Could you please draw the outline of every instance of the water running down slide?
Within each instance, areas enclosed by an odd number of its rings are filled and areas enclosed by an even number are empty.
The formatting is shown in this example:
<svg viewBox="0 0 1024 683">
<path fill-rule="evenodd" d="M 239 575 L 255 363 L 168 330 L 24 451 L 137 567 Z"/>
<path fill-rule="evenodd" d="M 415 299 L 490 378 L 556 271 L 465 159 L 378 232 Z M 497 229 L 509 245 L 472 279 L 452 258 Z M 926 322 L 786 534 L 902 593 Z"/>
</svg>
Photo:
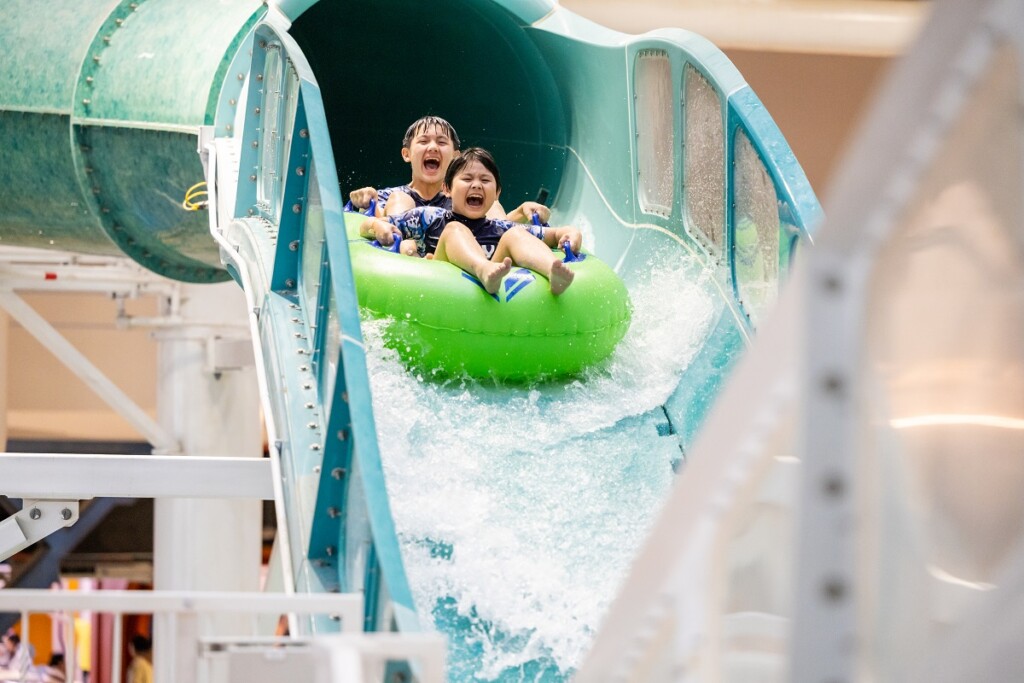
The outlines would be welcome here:
<svg viewBox="0 0 1024 683">
<path fill-rule="evenodd" d="M 279 10 L 241 1 L 208 8 L 204 3 L 151 1 L 99 9 L 74 55 L 52 62 L 67 46 L 43 43 L 23 52 L 26 64 L 51 63 L 64 79 L 47 92 L 29 89 L 7 71 L 0 122 L 31 151 L 8 180 L 9 203 L 0 220 L 4 242 L 106 253 L 122 251 L 157 272 L 183 280 L 212 281 L 231 275 L 246 289 L 260 363 L 273 454 L 279 464 L 277 570 L 281 586 L 298 591 L 363 591 L 367 630 L 443 628 L 452 639 L 451 678 L 564 677 L 577 665 L 705 413 L 821 212 L 806 179 L 771 119 L 724 55 L 698 36 L 672 28 L 633 38 L 596 26 L 549 2 L 391 0 L 377 3 L 322 3 Z M 635 307 L 632 329 L 611 359 L 573 382 L 522 389 L 459 382 L 433 383 L 406 371 L 382 346 L 380 324 L 360 322 L 342 222 L 342 193 L 357 186 L 405 180 L 398 137 L 408 122 L 429 111 L 454 121 L 464 141 L 492 149 L 507 180 L 503 204 L 546 198 L 558 223 L 579 225 L 589 249 L 613 266 L 627 284 Z M 172 202 L 205 173 L 210 191 L 210 227 Z M 32 7 L 15 3 L 6 31 L 31 36 Z M 332 631 L 337 625 L 326 619 L 293 624 L 302 634 Z M 38 202 L 39 187 L 64 179 L 50 204 Z M 70 150 L 54 143 L 71 128 Z"/>
</svg>

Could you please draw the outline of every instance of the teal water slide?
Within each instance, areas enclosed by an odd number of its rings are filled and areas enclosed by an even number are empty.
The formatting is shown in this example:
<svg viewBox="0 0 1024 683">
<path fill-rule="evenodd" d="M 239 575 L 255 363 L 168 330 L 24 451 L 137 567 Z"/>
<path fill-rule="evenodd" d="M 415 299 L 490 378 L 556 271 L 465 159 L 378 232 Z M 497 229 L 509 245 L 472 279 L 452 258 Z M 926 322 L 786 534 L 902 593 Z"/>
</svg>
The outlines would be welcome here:
<svg viewBox="0 0 1024 683">
<path fill-rule="evenodd" d="M 571 672 L 652 514 L 731 367 L 748 342 L 822 213 L 803 173 L 769 114 L 726 57 L 705 39 L 676 28 L 631 37 L 600 27 L 547 0 L 487 0 L 255 3 L 154 0 L 92 2 L 8 0 L 0 27 L 7 53 L 0 72 L 0 173 L 5 199 L 0 215 L 1 243 L 103 254 L 125 254 L 159 274 L 186 282 L 239 281 L 250 300 L 279 494 L 275 574 L 286 588 L 306 592 L 356 591 L 365 594 L 365 630 L 445 629 L 452 641 L 452 678 L 562 677 Z M 452 120 L 465 143 L 491 148 L 502 167 L 505 207 L 536 199 L 553 206 L 553 222 L 578 224 L 591 251 L 614 266 L 629 288 L 636 307 L 633 328 L 615 357 L 569 385 L 509 388 L 457 383 L 437 386 L 402 372 L 380 347 L 378 326 L 360 320 L 345 240 L 343 203 L 350 188 L 401 183 L 409 176 L 397 152 L 407 123 L 428 112 Z M 507 575 L 475 592 L 445 572 L 478 541 L 491 559 L 459 566 L 465 574 L 502 573 L 501 547 L 551 546 L 553 556 L 572 558 L 546 573 L 562 576 L 557 594 L 571 593 L 578 566 L 610 566 L 596 582 L 605 593 L 577 598 L 598 606 L 584 616 L 559 603 L 578 637 L 539 637 L 544 611 L 524 611 L 507 620 L 485 603 L 498 585 L 517 593 L 509 602 L 551 602 Z M 473 517 L 474 506 L 508 502 L 489 530 L 467 530 L 433 509 L 441 497 Z M 185 211 L 180 203 L 189 187 L 207 181 L 209 211 Z M 328 619 L 296 623 L 302 634 L 335 630 Z M 482 486 L 484 502 L 460 497 L 459 485 Z M 598 480 L 600 505 L 588 507 L 586 482 Z M 520 523 L 537 537 L 513 538 Z M 510 411 L 520 420 L 501 432 Z M 626 519 L 618 511 L 647 506 Z M 545 426 L 561 419 L 558 436 Z M 417 413 L 409 402 L 431 402 Z"/>
</svg>

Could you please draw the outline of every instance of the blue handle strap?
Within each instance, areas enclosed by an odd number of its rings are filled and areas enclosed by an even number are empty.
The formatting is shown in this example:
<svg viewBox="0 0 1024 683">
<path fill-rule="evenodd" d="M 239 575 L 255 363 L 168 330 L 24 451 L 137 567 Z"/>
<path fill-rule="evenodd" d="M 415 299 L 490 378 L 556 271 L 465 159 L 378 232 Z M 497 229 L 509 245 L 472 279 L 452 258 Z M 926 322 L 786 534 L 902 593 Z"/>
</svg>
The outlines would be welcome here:
<svg viewBox="0 0 1024 683">
<path fill-rule="evenodd" d="M 370 201 L 369 206 L 364 213 L 368 216 L 375 216 L 376 199 Z M 351 201 L 347 201 L 342 209 L 347 212 L 358 212 L 359 210 L 353 205 Z"/>
<path fill-rule="evenodd" d="M 565 254 L 564 263 L 571 263 L 581 261 L 587 257 L 583 254 L 577 255 L 572 252 L 570 241 L 566 240 L 561 246 Z M 531 218 L 532 221 L 535 226 L 542 226 L 538 213 L 534 211 Z"/>
</svg>

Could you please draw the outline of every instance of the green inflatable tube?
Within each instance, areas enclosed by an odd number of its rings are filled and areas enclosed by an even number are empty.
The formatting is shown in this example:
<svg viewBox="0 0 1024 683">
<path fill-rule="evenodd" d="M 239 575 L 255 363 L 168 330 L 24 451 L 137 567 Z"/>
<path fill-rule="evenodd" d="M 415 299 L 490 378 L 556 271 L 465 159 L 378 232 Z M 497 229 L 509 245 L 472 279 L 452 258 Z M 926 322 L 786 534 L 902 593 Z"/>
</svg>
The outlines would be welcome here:
<svg viewBox="0 0 1024 683">
<path fill-rule="evenodd" d="M 377 247 L 359 236 L 358 228 L 366 216 L 356 213 L 344 214 L 359 304 L 369 315 L 393 319 L 386 332 L 386 345 L 396 351 L 407 366 L 438 377 L 465 376 L 520 382 L 571 376 L 609 356 L 628 329 L 632 309 L 624 284 L 606 263 L 591 255 L 569 265 L 575 272 L 574 284 L 558 298 L 551 294 L 545 279 L 524 268 L 514 267 L 495 296 L 486 292 L 477 280 L 450 263 L 403 256 Z"/>
</svg>

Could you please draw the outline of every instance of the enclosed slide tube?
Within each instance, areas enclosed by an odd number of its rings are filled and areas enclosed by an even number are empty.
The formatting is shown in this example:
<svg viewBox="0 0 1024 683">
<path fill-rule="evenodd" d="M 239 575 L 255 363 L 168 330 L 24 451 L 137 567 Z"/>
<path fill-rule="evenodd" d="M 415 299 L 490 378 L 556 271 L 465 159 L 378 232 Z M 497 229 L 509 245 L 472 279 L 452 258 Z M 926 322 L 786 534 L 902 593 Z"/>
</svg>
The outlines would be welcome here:
<svg viewBox="0 0 1024 683">
<path fill-rule="evenodd" d="M 537 198 L 551 205 L 559 222 L 580 224 L 589 247 L 629 281 L 656 254 L 697 259 L 713 274 L 701 281 L 717 304 L 715 322 L 659 415 L 685 451 L 729 370 L 769 308 L 795 254 L 821 216 L 818 202 L 775 124 L 727 58 L 706 40 L 677 28 L 632 37 L 597 26 L 548 1 L 477 0 L 287 3 L 267 7 L 248 1 L 153 0 L 83 4 L 69 0 L 49 2 L 45 13 L 26 0 L 7 2 L 0 31 L 9 52 L 0 69 L 0 172 L 5 190 L 0 226 L 3 243 L 129 256 L 158 273 L 184 281 L 211 282 L 232 277 L 246 289 L 277 486 L 279 532 L 274 557 L 275 582 L 286 591 L 363 591 L 366 630 L 418 630 L 422 627 L 406 580 L 383 476 L 342 212 L 343 190 L 405 177 L 396 139 L 411 120 L 430 112 L 455 121 L 462 138 L 493 150 L 507 179 L 503 204 Z M 207 181 L 210 213 L 184 211 L 180 203 L 189 187 Z M 337 628 L 329 619 L 293 621 L 293 633 L 316 633 Z"/>
</svg>

